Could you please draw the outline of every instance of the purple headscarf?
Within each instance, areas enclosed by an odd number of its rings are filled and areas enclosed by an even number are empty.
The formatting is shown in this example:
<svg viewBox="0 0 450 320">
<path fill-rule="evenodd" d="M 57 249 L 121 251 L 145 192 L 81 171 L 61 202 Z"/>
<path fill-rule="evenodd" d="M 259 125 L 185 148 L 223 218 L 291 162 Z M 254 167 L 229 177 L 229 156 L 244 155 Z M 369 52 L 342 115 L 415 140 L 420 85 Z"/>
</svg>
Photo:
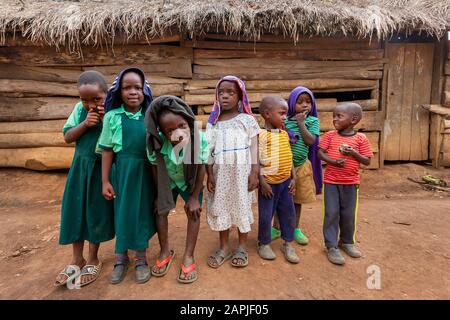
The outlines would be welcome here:
<svg viewBox="0 0 450 320">
<path fill-rule="evenodd" d="M 312 165 L 313 172 L 313 176 L 316 188 L 316 194 L 321 194 L 323 181 L 322 174 L 322 165 L 321 161 L 317 155 L 319 142 L 319 138 L 318 136 L 313 145 L 309 146 L 309 150 L 308 157 Z M 318 118 L 316 103 L 313 93 L 306 87 L 299 86 L 292 90 L 288 99 L 288 119 L 296 115 L 295 108 L 298 98 L 302 93 L 306 93 L 310 95 L 312 103 L 312 107 L 309 115 L 313 116 Z M 296 143 L 298 138 L 293 131 L 287 130 L 292 143 Z"/>
<path fill-rule="evenodd" d="M 221 113 L 221 107 L 219 101 L 218 93 L 220 82 L 227 81 L 236 83 L 241 91 L 242 95 L 242 99 L 239 105 L 239 113 L 246 113 L 252 115 L 252 113 L 244 82 L 238 77 L 229 75 L 224 77 L 219 80 L 216 86 L 215 96 L 213 109 L 208 119 L 208 123 L 215 125 Z"/>
</svg>

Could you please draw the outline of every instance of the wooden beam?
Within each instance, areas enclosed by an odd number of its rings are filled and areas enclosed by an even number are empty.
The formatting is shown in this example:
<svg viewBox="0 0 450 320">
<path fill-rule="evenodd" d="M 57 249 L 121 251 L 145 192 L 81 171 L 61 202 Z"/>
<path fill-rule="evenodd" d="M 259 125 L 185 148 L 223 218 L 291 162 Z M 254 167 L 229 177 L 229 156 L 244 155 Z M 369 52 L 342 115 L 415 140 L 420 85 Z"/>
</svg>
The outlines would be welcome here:
<svg viewBox="0 0 450 320">
<path fill-rule="evenodd" d="M 46 97 L 42 98 L 3 98 L 0 99 L 0 121 L 19 121 L 40 120 L 63 119 L 67 119 L 79 99 L 73 98 Z"/>
<path fill-rule="evenodd" d="M 38 66 L 42 67 L 67 65 L 74 66 L 91 66 L 114 65 L 145 64 L 150 61 L 153 63 L 167 63 L 172 59 L 177 60 L 182 59 L 193 60 L 193 52 L 192 48 L 184 48 L 176 46 L 152 45 L 128 45 L 109 48 L 82 47 L 82 54 L 67 51 L 64 47 L 58 53 L 54 47 L 40 47 L 39 50 L 30 50 L 29 48 L 17 46 L 13 47 L 0 47 L 0 64 L 10 63 L 19 65 Z"/>
<path fill-rule="evenodd" d="M 341 43 L 333 41 L 304 41 L 300 42 L 295 45 L 288 43 L 256 43 L 240 42 L 218 41 L 198 41 L 192 40 L 190 41 L 185 41 L 185 46 L 193 48 L 210 49 L 240 50 L 251 50 L 255 51 L 272 50 L 300 50 L 323 49 L 335 49 L 339 48 L 348 50 L 357 49 L 379 49 L 379 42 L 365 42 L 361 41 L 349 42 L 343 42 Z"/>
<path fill-rule="evenodd" d="M 0 122 L 0 133 L 8 133 L 12 134 L 21 133 L 37 133 L 58 132 L 62 132 L 63 127 L 67 120 L 44 120 L 42 121 L 35 121 L 13 122 Z"/>
<path fill-rule="evenodd" d="M 361 60 L 339 61 L 321 61 L 299 60 L 286 61 L 272 58 L 271 59 L 263 58 L 254 58 L 244 59 L 240 58 L 238 59 L 194 59 L 194 65 L 225 67 L 243 67 L 250 68 L 267 69 L 308 71 L 311 73 L 315 70 L 319 70 L 318 72 L 326 71 L 322 69 L 332 68 L 334 70 L 347 70 L 350 68 L 362 68 L 368 70 L 383 70 L 383 60 Z"/>
<path fill-rule="evenodd" d="M 193 79 L 216 79 L 230 74 L 234 74 L 245 80 L 262 80 L 260 79 L 273 80 L 309 79 L 326 78 L 353 79 L 382 79 L 382 72 L 380 71 L 367 70 L 363 68 L 359 69 L 345 70 L 336 71 L 331 69 L 327 71 L 319 70 L 314 70 L 310 72 L 305 72 L 301 71 L 291 72 L 288 70 L 265 69 L 261 70 L 251 70 L 240 67 L 224 67 L 206 66 L 194 65 Z"/>
<path fill-rule="evenodd" d="M 313 79 L 303 79 L 281 80 L 250 80 L 245 82 L 246 88 L 247 90 L 260 91 L 289 91 L 298 86 L 304 86 L 315 92 L 323 90 L 331 90 L 342 89 L 350 91 L 358 91 L 359 88 L 376 88 L 377 80 L 334 79 L 332 78 L 319 79 L 315 78 Z M 189 80 L 185 86 L 185 90 L 186 90 L 193 94 L 195 90 L 210 89 L 215 89 L 218 80 Z"/>
<path fill-rule="evenodd" d="M 11 97 L 49 96 L 59 96 L 78 97 L 79 95 L 78 91 L 75 85 L 50 82 L 43 82 L 31 80 L 18 80 L 0 79 L 0 94 Z M 183 93 L 183 84 L 179 83 L 175 83 L 173 84 L 155 84 L 151 86 L 153 94 L 156 96 L 164 95 L 165 94 L 181 96 Z"/>
<path fill-rule="evenodd" d="M 254 58 L 266 59 L 270 58 L 274 59 L 293 60 L 301 59 L 302 60 L 335 60 L 339 61 L 356 60 L 378 60 L 383 58 L 383 50 L 378 49 L 368 50 L 325 50 L 321 49 L 309 50 L 275 50 L 271 51 L 237 50 L 218 50 L 198 49 L 194 49 L 194 60 L 199 59 L 221 59 Z"/>
<path fill-rule="evenodd" d="M 10 134 L 0 134 L 0 149 L 7 148 L 17 149 L 18 148 L 46 147 L 67 147 L 74 146 L 74 144 L 66 144 L 64 140 L 62 132 L 55 132 L 53 133 L 32 133 L 16 134 L 18 133 Z"/>
<path fill-rule="evenodd" d="M 74 148 L 60 147 L 45 147 L 41 148 L 31 148 L 9 149 L 0 149 L 0 167 L 20 167 L 28 169 L 43 171 L 47 170 L 66 169 L 70 167 L 74 152 Z"/>
</svg>

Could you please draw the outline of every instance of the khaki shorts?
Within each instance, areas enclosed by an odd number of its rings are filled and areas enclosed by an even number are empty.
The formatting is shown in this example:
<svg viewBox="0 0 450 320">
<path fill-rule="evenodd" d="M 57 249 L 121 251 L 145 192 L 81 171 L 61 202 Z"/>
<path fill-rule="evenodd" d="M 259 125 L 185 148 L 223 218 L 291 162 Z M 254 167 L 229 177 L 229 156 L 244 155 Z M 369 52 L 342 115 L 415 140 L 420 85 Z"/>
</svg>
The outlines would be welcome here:
<svg viewBox="0 0 450 320">
<path fill-rule="evenodd" d="M 295 168 L 296 176 L 296 192 L 294 198 L 294 203 L 299 204 L 303 204 L 310 203 L 316 201 L 316 190 L 314 181 L 313 176 L 313 172 L 311 162 L 307 159 L 304 164 Z"/>
</svg>

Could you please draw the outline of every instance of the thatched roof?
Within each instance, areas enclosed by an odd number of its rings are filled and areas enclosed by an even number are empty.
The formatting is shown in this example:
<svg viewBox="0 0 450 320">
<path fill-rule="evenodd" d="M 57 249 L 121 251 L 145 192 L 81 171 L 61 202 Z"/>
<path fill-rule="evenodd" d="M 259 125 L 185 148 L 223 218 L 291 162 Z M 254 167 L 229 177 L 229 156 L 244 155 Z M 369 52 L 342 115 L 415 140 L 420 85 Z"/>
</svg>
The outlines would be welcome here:
<svg viewBox="0 0 450 320">
<path fill-rule="evenodd" d="M 102 0 L 2 0 L 0 15 L 0 43 L 7 31 L 17 30 L 33 41 L 59 46 L 64 44 L 72 46 L 97 44 L 105 40 L 111 42 L 112 37 L 119 32 L 130 38 L 146 38 L 179 31 L 194 35 L 208 31 L 223 30 L 228 34 L 241 34 L 247 38 L 257 39 L 261 33 L 278 30 L 287 37 L 295 39 L 299 34 L 318 35 L 353 34 L 360 37 L 370 37 L 375 35 L 381 38 L 389 37 L 395 33 L 417 31 L 440 37 L 450 23 L 450 0 L 283 0 Z"/>
</svg>

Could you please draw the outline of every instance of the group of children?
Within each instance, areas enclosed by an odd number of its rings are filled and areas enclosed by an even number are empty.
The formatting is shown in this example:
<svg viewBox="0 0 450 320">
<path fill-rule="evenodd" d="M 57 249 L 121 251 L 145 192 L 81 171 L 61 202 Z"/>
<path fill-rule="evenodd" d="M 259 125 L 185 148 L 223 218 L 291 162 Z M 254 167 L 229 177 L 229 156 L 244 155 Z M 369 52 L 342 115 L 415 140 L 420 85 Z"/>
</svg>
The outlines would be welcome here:
<svg viewBox="0 0 450 320">
<path fill-rule="evenodd" d="M 292 242 L 306 245 L 308 240 L 299 227 L 302 204 L 313 202 L 322 190 L 322 160 L 328 164 L 323 178 L 324 219 L 323 230 L 328 259 L 334 264 L 345 264 L 339 246 L 352 257 L 362 256 L 355 246 L 356 214 L 358 204 L 359 164 L 369 164 L 372 153 L 367 138 L 353 128 L 362 118 L 361 106 L 353 103 L 340 103 L 333 112 L 333 124 L 336 130 L 326 133 L 319 143 L 320 127 L 314 96 L 307 88 L 297 87 L 291 93 L 287 102 L 280 97 L 268 96 L 261 101 L 259 111 L 264 120 L 264 127 L 260 128 L 252 112 L 243 81 L 235 76 L 222 77 L 217 83 L 213 109 L 204 132 L 200 130 L 190 107 L 180 97 L 163 96 L 153 99 L 150 87 L 142 70 L 133 67 L 120 72 L 109 91 L 103 75 L 95 71 L 87 71 L 81 74 L 77 85 L 81 101 L 75 107 L 63 129 L 66 143 L 75 142 L 75 155 L 68 175 L 62 202 L 60 244 L 73 244 L 72 262 L 57 275 L 55 286 L 65 285 L 72 277 L 77 266 L 80 270 L 79 283 L 82 287 L 96 280 L 102 268 L 98 255 L 99 244 L 114 238 L 116 259 L 110 279 L 111 284 L 121 283 L 130 264 L 129 250 L 135 251 L 135 278 L 137 283 L 146 283 L 152 276 L 161 277 L 167 274 L 175 258 L 175 252 L 169 245 L 168 214 L 175 206 L 179 195 L 183 200 L 188 222 L 185 248 L 177 279 L 182 283 L 193 283 L 198 277 L 194 253 L 199 231 L 203 197 L 206 203 L 206 218 L 211 230 L 219 232 L 219 247 L 206 261 L 211 268 L 218 268 L 229 259 L 234 267 L 248 266 L 247 238 L 254 220 L 252 206 L 258 189 L 258 253 L 262 259 L 273 260 L 276 256 L 269 244 L 279 236 L 283 241 L 280 250 L 289 262 L 298 264 L 299 260 Z M 160 252 L 153 268 L 149 267 L 146 254 L 149 240 L 156 232 L 159 236 Z M 229 246 L 230 231 L 233 226 L 238 230 L 239 247 L 233 251 Z M 84 241 L 89 243 L 88 260 L 83 259 Z M 205 175 L 207 193 L 203 196 Z"/>
</svg>

